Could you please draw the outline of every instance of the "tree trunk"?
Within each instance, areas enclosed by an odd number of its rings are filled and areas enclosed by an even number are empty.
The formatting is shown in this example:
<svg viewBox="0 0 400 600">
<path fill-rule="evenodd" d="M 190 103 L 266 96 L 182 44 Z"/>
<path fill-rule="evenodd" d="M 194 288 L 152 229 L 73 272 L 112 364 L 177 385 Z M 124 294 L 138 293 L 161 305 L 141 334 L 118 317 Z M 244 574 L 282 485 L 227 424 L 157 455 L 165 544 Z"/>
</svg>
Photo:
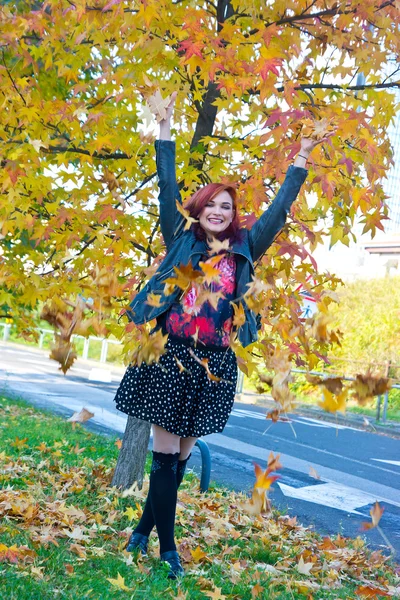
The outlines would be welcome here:
<svg viewBox="0 0 400 600">
<path fill-rule="evenodd" d="M 146 456 L 147 452 L 150 434 L 150 423 L 131 416 L 129 416 L 126 427 L 118 460 L 111 485 L 124 489 L 131 487 L 134 482 L 137 482 L 139 489 L 142 489 Z"/>
</svg>

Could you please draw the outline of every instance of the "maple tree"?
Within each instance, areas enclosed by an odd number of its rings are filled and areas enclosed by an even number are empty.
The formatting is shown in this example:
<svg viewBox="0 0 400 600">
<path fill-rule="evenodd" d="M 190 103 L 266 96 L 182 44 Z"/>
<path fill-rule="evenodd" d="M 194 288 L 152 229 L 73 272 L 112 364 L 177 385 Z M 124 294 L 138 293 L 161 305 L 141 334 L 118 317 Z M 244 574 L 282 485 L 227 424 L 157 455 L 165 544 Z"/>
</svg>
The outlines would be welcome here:
<svg viewBox="0 0 400 600">
<path fill-rule="evenodd" d="M 184 201 L 201 185 L 210 181 L 235 182 L 246 223 L 259 216 L 276 191 L 300 145 L 300 135 L 332 136 L 311 155 L 308 179 L 278 240 L 257 266 L 257 276 L 244 299 L 261 317 L 265 333 L 251 350 L 234 345 L 240 367 L 250 375 L 261 363 L 270 366 L 279 351 L 298 364 L 313 369 L 337 336 L 323 320 L 338 281 L 332 274 L 320 273 L 311 252 L 327 237 L 334 243 L 350 243 L 354 223 L 360 220 L 371 234 L 383 227 L 387 212 L 381 181 L 392 162 L 386 129 L 396 110 L 391 88 L 399 87 L 397 71 L 400 11 L 394 2 L 381 0 L 325 2 L 301 0 L 267 4 L 258 0 L 226 0 L 167 3 L 156 0 L 49 0 L 42 2 L 23 0 L 0 7 L 1 56 L 0 135 L 1 154 L 0 193 L 0 315 L 13 318 L 22 335 L 34 336 L 39 312 L 57 328 L 58 338 L 52 355 L 66 372 L 75 359 L 71 333 L 110 335 L 123 340 L 126 359 L 148 360 L 162 350 L 162 340 L 149 341 L 147 328 L 134 328 L 118 317 L 145 279 L 153 274 L 166 252 L 159 229 L 152 121 L 161 119 L 170 93 L 178 91 L 175 118 L 178 181 Z M 299 283 L 314 294 L 322 315 L 312 323 L 299 319 Z M 278 411 L 292 407 L 284 369 L 277 372 L 275 389 Z M 365 82 L 355 78 L 363 72 Z M 157 296 L 148 300 L 157 306 Z M 312 190 L 315 200 L 306 199 Z"/>
</svg>

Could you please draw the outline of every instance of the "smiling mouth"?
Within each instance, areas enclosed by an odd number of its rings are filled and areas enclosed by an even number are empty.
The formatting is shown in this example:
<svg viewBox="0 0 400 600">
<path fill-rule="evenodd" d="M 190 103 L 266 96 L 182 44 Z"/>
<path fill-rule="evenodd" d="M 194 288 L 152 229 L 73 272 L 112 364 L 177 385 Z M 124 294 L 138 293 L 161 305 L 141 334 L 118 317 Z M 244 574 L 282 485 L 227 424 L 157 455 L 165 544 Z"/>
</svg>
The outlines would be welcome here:
<svg viewBox="0 0 400 600">
<path fill-rule="evenodd" d="M 223 220 L 217 219 L 208 219 L 209 221 L 210 222 L 214 224 L 222 224 L 223 222 Z"/>
</svg>

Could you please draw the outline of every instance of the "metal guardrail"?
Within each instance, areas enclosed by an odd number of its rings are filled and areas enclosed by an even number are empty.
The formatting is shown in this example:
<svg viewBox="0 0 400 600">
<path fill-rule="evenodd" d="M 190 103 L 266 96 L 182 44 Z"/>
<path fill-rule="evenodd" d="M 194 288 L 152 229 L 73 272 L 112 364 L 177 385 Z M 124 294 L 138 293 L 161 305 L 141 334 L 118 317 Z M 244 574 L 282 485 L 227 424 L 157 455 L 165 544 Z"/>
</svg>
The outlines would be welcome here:
<svg viewBox="0 0 400 600">
<path fill-rule="evenodd" d="M 382 395 L 377 395 L 376 414 L 376 422 L 380 421 L 381 413 L 382 397 L 383 399 L 382 422 L 385 423 L 387 419 L 387 415 L 389 398 L 388 392 L 386 392 Z M 292 369 L 292 373 L 297 373 L 315 375 L 327 379 L 331 377 L 339 377 L 339 375 L 332 373 L 327 374 L 323 372 L 310 371 L 306 371 L 301 369 Z M 344 376 L 340 378 L 346 381 L 355 381 L 356 378 L 348 376 Z M 400 389 L 400 384 L 394 384 L 390 389 Z"/>
<path fill-rule="evenodd" d="M 121 341 L 106 339 L 93 336 L 86 337 L 74 334 L 71 337 L 72 340 L 77 339 L 84 339 L 84 344 L 81 357 L 86 360 L 88 357 L 90 345 L 90 341 L 97 341 L 102 342 L 99 363 L 106 363 L 109 344 L 121 345 Z M 46 335 L 50 335 L 54 338 L 54 330 L 38 328 L 40 335 L 38 345 L 39 349 L 43 347 L 44 340 Z M 3 341 L 7 341 L 10 335 L 12 324 L 6 323 L 0 323 L 0 327 L 3 327 Z"/>
</svg>

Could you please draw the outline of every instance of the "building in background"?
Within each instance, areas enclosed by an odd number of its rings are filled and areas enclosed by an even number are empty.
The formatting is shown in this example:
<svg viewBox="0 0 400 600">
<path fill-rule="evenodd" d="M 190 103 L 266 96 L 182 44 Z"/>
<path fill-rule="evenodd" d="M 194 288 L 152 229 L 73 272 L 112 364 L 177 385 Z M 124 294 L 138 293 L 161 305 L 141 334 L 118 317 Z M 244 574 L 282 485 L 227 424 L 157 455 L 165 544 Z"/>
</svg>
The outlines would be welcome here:
<svg viewBox="0 0 400 600">
<path fill-rule="evenodd" d="M 400 112 L 398 112 L 393 123 L 389 128 L 388 132 L 394 152 L 394 165 L 391 169 L 388 175 L 388 178 L 384 184 L 384 190 L 388 197 L 387 201 L 389 208 L 389 214 L 390 220 L 385 222 L 385 232 L 390 233 L 400 233 Z M 400 90 L 396 90 L 396 101 L 400 104 Z"/>
</svg>

